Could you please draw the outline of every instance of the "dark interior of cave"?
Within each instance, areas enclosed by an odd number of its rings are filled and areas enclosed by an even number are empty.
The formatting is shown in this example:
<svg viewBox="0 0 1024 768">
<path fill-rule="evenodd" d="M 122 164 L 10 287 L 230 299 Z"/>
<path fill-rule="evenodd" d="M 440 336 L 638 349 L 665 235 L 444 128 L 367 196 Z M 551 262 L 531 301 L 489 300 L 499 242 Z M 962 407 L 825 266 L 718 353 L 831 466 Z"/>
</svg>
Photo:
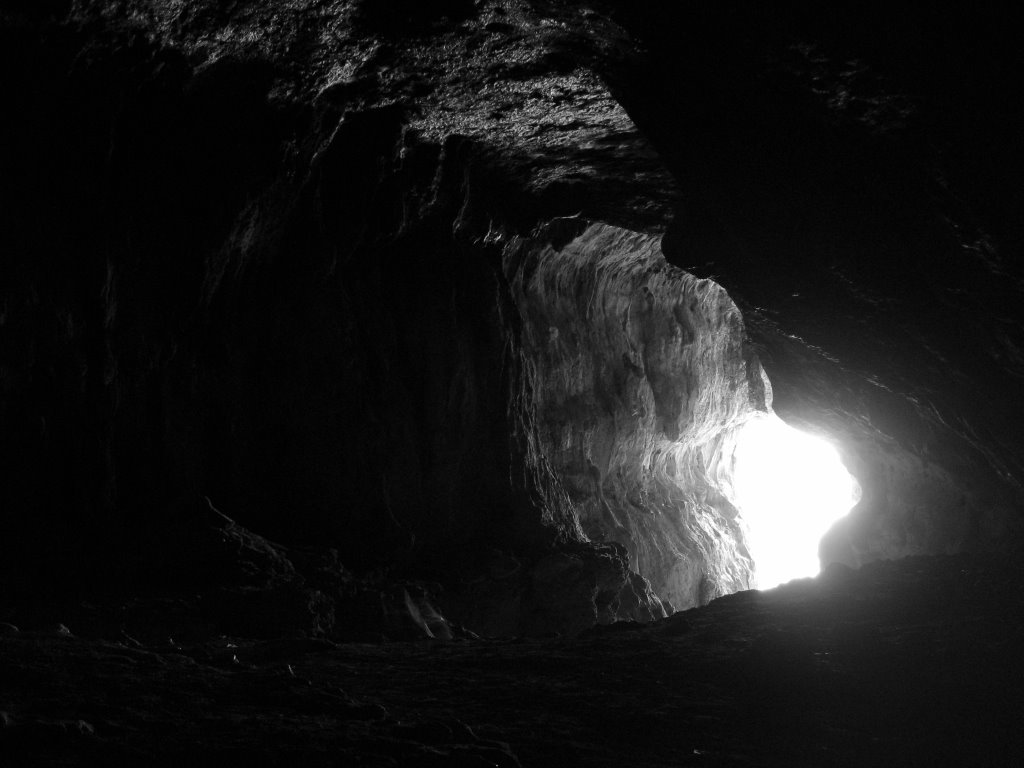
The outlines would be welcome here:
<svg viewBox="0 0 1024 768">
<path fill-rule="evenodd" d="M 1024 117 L 1019 23 L 978 6 L 918 9 L 855 3 L 648 3 L 613 0 L 9 0 L 0 11 L 4 111 L 0 145 L 0 765 L 152 766 L 987 766 L 1024 764 Z M 771 441 L 756 454 L 743 445 L 761 424 L 819 442 L 831 465 Z M 808 490 L 834 474 L 846 503 L 835 511 Z M 766 541 L 803 541 L 768 564 Z"/>
</svg>

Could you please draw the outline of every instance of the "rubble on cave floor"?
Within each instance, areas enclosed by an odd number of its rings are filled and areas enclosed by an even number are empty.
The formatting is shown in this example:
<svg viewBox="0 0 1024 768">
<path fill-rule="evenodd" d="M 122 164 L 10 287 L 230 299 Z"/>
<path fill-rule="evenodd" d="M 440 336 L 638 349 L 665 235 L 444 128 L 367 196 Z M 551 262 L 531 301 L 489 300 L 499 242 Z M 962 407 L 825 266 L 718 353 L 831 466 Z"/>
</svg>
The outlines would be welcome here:
<svg viewBox="0 0 1024 768">
<path fill-rule="evenodd" d="M 1024 708 L 1024 569 L 1017 563 L 963 557 L 934 557 L 875 563 L 856 572 L 836 566 L 814 580 L 801 580 L 767 592 L 742 592 L 646 626 L 625 621 L 572 637 L 378 643 L 339 643 L 299 636 L 265 640 L 216 636 L 174 647 L 83 639 L 70 624 L 66 629 L 4 626 L 0 632 L 0 753 L 34 764 L 115 764 L 180 765 L 200 760 L 226 765 L 617 765 L 1018 765 L 1024 754 L 1024 736 L 1019 727 Z"/>
</svg>

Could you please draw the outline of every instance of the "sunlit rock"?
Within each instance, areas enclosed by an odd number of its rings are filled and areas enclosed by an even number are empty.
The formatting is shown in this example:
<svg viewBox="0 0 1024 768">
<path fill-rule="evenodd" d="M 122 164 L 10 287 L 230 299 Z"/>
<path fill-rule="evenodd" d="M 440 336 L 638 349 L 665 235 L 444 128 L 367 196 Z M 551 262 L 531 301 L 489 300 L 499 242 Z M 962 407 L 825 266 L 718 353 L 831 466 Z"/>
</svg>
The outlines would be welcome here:
<svg viewBox="0 0 1024 768">
<path fill-rule="evenodd" d="M 763 371 L 746 345 L 742 317 L 724 289 L 712 281 L 698 279 L 664 262 L 657 237 L 576 221 L 576 236 L 516 241 L 506 249 L 505 264 L 524 323 L 524 343 L 530 364 L 544 451 L 578 511 L 582 530 L 594 541 L 617 541 L 629 550 L 632 567 L 651 581 L 656 593 L 678 610 L 751 585 L 751 564 L 734 507 L 722 492 L 728 469 L 719 462 L 719 443 L 730 427 L 768 407 Z"/>
</svg>

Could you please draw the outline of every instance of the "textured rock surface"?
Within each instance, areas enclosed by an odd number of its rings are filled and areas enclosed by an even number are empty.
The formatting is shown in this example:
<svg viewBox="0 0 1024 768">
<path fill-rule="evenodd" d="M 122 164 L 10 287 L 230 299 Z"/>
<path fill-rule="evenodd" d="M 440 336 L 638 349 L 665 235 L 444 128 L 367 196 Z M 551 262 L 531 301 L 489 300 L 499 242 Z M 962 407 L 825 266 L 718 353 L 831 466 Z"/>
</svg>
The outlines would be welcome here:
<svg viewBox="0 0 1024 768">
<path fill-rule="evenodd" d="M 529 359 L 543 450 L 577 510 L 582 530 L 592 541 L 613 540 L 627 547 L 633 567 L 650 581 L 657 594 L 679 610 L 750 586 L 751 565 L 736 514 L 721 488 L 720 457 L 730 431 L 753 413 L 771 407 L 759 363 L 746 346 L 742 318 L 725 291 L 711 280 L 700 280 L 665 263 L 656 237 L 581 222 L 559 221 L 561 229 L 576 225 L 579 234 L 563 233 L 564 243 L 517 239 L 506 247 L 505 263 L 522 318 L 524 346 Z"/>
<path fill-rule="evenodd" d="M 837 5 L 671 4 L 615 0 L 10 0 L 0 10 L 0 67 L 5 74 L 0 157 L 0 763 L 500 766 L 1022 764 L 1022 519 L 1024 371 L 1021 67 L 1017 25 L 974 9 L 922 12 Z M 825 560 L 861 564 L 767 593 L 742 592 L 666 618 L 667 611 L 743 586 L 750 572 L 731 507 L 722 499 L 731 426 L 769 401 L 759 364 L 773 377 L 774 407 L 791 422 L 837 437 L 864 500 L 822 545 Z M 963 550 L 986 554 L 870 563 L 899 555 Z"/>
<path fill-rule="evenodd" d="M 890 8 L 832 7 L 738 8 L 729 4 L 670 12 L 613 0 L 604 5 L 646 52 L 624 68 L 609 67 L 617 94 L 681 182 L 683 201 L 663 246 L 669 262 L 722 282 L 744 312 L 748 329 L 775 389 L 775 407 L 783 419 L 836 436 L 866 492 L 851 520 L 826 541 L 824 557 L 855 563 L 910 553 L 1020 546 L 1022 458 L 1021 424 L 1022 254 L 1020 192 L 1024 161 L 1019 136 L 1024 118 L 1012 95 L 1020 90 L 1020 53 L 1007 16 L 975 14 L 968 8 L 921 14 Z"/>
<path fill-rule="evenodd" d="M 783 417 L 836 436 L 865 493 L 855 515 L 825 543 L 825 559 L 856 563 L 903 554 L 1017 546 L 1021 538 L 1020 244 L 1018 118 L 998 106 L 1005 79 L 979 90 L 972 68 L 946 91 L 868 15 L 842 33 L 819 13 L 660 10 L 643 4 L 500 1 L 438 3 L 98 0 L 78 3 L 18 3 L 2 12 L 1 62 L 12 77 L 0 142 L 5 190 L 0 322 L 0 450 L 5 580 L 19 594 L 75 595 L 131 580 L 136 549 L 167 563 L 206 513 L 194 500 L 206 496 L 241 526 L 290 548 L 329 545 L 347 569 L 392 580 L 444 581 L 448 611 L 496 632 L 570 631 L 615 617 L 654 618 L 664 609 L 624 556 L 671 601 L 686 605 L 744 584 L 744 555 L 720 492 L 713 433 L 764 401 L 730 306 L 720 348 L 714 327 L 687 346 L 679 297 L 699 283 L 678 273 L 604 264 L 601 248 L 574 255 L 572 218 L 660 233 L 668 262 L 721 280 L 738 303 Z M 955 62 L 984 65 L 948 45 L 954 17 L 920 31 Z M 548 283 L 508 261 L 512 239 L 543 257 Z M 1015 60 L 998 34 L 990 47 L 996 69 Z M 581 303 L 586 285 L 604 290 L 597 315 Z M 636 316 L 643 287 L 652 294 L 650 318 Z M 693 353 L 708 350 L 710 370 L 695 372 Z M 572 334 L 603 345 L 575 353 Z M 653 258 L 653 242 L 635 238 L 637 253 Z"/>
<path fill-rule="evenodd" d="M 514 307 L 501 270 L 500 248 L 484 237 L 494 227 L 532 229 L 538 217 L 577 212 L 643 227 L 668 215 L 672 184 L 625 114 L 580 59 L 589 56 L 569 29 L 546 22 L 521 3 L 489 3 L 470 12 L 419 13 L 398 5 L 382 16 L 360 3 L 140 3 L 83 3 L 63 25 L 50 22 L 42 10 L 5 16 L 4 65 L 27 73 L 10 95 L 18 119 L 4 125 L 4 181 L 19 192 L 3 230 L 13 258 L 4 261 L 2 458 L 12 480 L 3 487 L 4 556 L 19 584 L 44 583 L 60 596 L 132 577 L 123 554 L 141 548 L 165 562 L 206 512 L 192 500 L 206 496 L 244 527 L 291 546 L 330 543 L 348 569 L 444 579 L 454 589 L 451 604 L 493 631 L 575 630 L 618 615 L 648 619 L 664 610 L 614 548 L 584 547 L 574 512 L 541 452 Z M 574 587 L 551 588 L 560 571 L 543 565 L 569 545 Z M 503 563 L 509 558 L 524 565 L 510 581 Z M 457 593 L 478 595 L 481 614 Z"/>
</svg>

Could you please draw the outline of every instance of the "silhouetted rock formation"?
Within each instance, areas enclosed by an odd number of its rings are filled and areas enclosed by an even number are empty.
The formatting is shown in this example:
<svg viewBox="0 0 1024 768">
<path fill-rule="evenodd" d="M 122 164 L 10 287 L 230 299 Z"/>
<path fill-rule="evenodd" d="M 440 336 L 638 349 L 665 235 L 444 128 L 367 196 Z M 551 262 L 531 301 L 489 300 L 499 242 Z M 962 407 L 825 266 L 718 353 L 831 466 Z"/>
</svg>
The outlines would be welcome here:
<svg viewBox="0 0 1024 768">
<path fill-rule="evenodd" d="M 661 4 L 614 0 L 238 0 L 19 0 L 0 9 L 0 66 L 5 74 L 0 151 L 0 713 L 0 756 L 46 762 L 225 762 L 396 765 L 749 764 L 1020 763 L 1020 550 L 1024 539 L 1024 224 L 1020 47 L 1013 26 L 970 9 L 914 14 L 897 9 Z M 792 424 L 831 435 L 862 488 L 862 501 L 821 543 L 824 576 L 767 594 L 744 592 L 753 574 L 742 521 L 727 497 L 736 427 L 771 408 Z"/>
<path fill-rule="evenodd" d="M 740 519 L 726 496 L 733 432 L 747 417 L 773 409 L 792 424 L 831 435 L 863 490 L 861 503 L 822 542 L 822 562 L 854 566 L 903 555 L 1019 552 L 1024 536 L 1024 301 L 1021 116 L 1005 104 L 1020 90 L 1019 52 L 996 21 L 945 15 L 776 9 L 665 9 L 637 2 L 329 0 L 57 0 L 13 3 L 0 12 L 0 65 L 6 73 L 0 163 L 5 199 L 0 226 L 0 619 L 7 625 L 68 626 L 108 644 L 209 643 L 222 636 L 331 642 L 587 633 L 596 625 L 652 621 L 748 587 L 753 570 Z M 508 750 L 447 726 L 444 751 L 514 764 Z M 52 716 L 41 732 L 91 740 L 90 728 Z M 982 42 L 960 46 L 961 27 Z"/>
</svg>

